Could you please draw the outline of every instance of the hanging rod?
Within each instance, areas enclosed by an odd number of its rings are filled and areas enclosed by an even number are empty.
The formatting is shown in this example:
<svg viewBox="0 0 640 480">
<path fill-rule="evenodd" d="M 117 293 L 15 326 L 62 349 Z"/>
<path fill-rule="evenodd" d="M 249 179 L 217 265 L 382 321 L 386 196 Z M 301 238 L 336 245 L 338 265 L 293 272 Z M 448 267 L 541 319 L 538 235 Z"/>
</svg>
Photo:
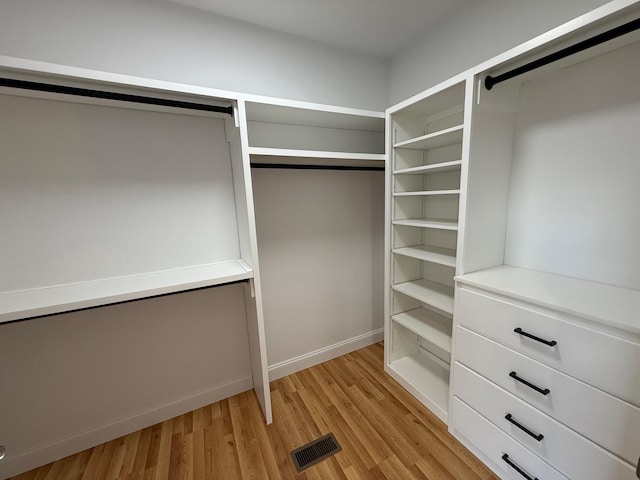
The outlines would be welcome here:
<svg viewBox="0 0 640 480">
<path fill-rule="evenodd" d="M 363 166 L 323 165 L 313 165 L 291 164 L 261 163 L 251 163 L 251 168 L 266 169 L 281 169 L 304 170 L 330 170 L 353 171 L 384 171 L 385 167 Z"/>
<path fill-rule="evenodd" d="M 0 87 L 4 87 L 15 88 L 77 96 L 121 101 L 162 106 L 213 112 L 233 115 L 233 109 L 230 105 L 228 107 L 173 100 L 151 97 L 97 90 L 73 87 L 5 78 L 0 78 Z"/>
<path fill-rule="evenodd" d="M 505 81 L 533 70 L 596 46 L 636 30 L 640 29 L 640 18 L 619 26 L 590 38 L 536 60 L 494 77 L 490 75 L 486 77 L 484 83 L 487 90 L 491 90 L 494 85 Z"/>
</svg>

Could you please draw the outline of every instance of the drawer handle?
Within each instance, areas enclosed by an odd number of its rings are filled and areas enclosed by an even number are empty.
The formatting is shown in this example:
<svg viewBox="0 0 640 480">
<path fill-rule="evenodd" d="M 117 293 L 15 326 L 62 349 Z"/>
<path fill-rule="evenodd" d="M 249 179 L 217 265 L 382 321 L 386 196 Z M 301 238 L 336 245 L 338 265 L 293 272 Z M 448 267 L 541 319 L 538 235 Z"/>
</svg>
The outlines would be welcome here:
<svg viewBox="0 0 640 480">
<path fill-rule="evenodd" d="M 549 394 L 550 390 L 547 388 L 543 389 L 519 377 L 515 371 L 511 371 L 509 375 L 509 376 L 522 383 L 540 393 L 545 396 Z"/>
<path fill-rule="evenodd" d="M 531 334 L 524 331 L 519 327 L 514 329 L 514 332 L 519 334 L 520 335 L 527 337 L 544 344 L 550 346 L 554 346 L 558 343 L 554 340 L 549 341 L 536 336 Z"/>
<path fill-rule="evenodd" d="M 536 440 L 540 441 L 544 438 L 544 434 L 536 434 L 515 420 L 509 412 L 507 415 L 506 413 L 505 419 L 526 433 Z"/>
<path fill-rule="evenodd" d="M 529 475 L 522 469 L 516 464 L 510 460 L 508 454 L 505 453 L 502 457 L 502 461 L 503 460 L 511 467 L 523 476 L 525 479 L 530 480 L 538 480 L 537 477 L 532 477 Z"/>
</svg>

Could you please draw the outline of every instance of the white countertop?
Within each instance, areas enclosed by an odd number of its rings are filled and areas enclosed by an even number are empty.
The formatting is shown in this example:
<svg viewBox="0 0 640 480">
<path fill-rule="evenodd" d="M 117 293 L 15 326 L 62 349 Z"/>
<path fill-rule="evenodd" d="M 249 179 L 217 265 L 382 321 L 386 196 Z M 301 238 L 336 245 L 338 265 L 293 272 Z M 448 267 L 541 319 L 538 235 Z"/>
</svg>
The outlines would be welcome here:
<svg viewBox="0 0 640 480">
<path fill-rule="evenodd" d="M 535 304 L 622 330 L 640 335 L 640 291 L 631 289 L 515 267 L 504 265 L 454 277 L 458 284 L 470 286 Z"/>
</svg>

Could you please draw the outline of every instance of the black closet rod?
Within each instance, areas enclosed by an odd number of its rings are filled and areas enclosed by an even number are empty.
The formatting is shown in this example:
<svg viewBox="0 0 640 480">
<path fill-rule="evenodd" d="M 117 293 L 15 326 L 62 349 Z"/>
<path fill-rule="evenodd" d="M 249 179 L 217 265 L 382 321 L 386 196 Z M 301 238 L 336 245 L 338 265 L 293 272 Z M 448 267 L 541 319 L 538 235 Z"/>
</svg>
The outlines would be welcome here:
<svg viewBox="0 0 640 480">
<path fill-rule="evenodd" d="M 270 169 L 281 169 L 304 170 L 330 170 L 353 171 L 384 171 L 385 167 L 366 166 L 326 165 L 314 165 L 292 164 L 251 163 L 251 168 Z"/>
<path fill-rule="evenodd" d="M 494 77 L 490 75 L 486 77 L 484 82 L 487 90 L 491 90 L 494 85 L 505 81 L 533 70 L 596 46 L 636 30 L 640 29 L 640 18 L 619 26 L 590 38 L 536 60 Z"/>
<path fill-rule="evenodd" d="M 72 95 L 76 96 L 114 100 L 145 104 L 173 107 L 203 111 L 215 112 L 224 114 L 233 115 L 233 108 L 230 106 L 226 107 L 158 98 L 105 91 L 73 87 L 51 84 L 19 80 L 7 78 L 0 78 L 0 87 L 7 87 L 62 94 Z"/>
</svg>

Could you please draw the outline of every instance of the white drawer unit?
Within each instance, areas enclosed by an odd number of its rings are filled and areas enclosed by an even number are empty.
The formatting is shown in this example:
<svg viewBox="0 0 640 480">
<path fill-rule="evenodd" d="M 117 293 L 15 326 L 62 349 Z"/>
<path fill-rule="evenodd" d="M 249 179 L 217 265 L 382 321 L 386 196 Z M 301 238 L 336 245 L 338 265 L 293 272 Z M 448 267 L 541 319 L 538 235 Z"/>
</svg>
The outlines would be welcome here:
<svg viewBox="0 0 640 480">
<path fill-rule="evenodd" d="M 567 476 L 574 479 L 632 479 L 634 472 L 632 466 L 616 457 L 589 440 L 479 375 L 456 361 L 453 368 L 452 394 L 462 399 L 471 407 L 495 425 Z"/>
<path fill-rule="evenodd" d="M 481 336 L 463 327 L 458 326 L 455 333 L 456 343 L 456 360 L 529 404 L 590 439 L 599 445 L 630 463 L 635 465 L 640 444 L 640 409 L 603 391 L 594 388 L 584 383 Z"/>
<path fill-rule="evenodd" d="M 568 478 L 559 472 L 501 430 L 456 397 L 452 399 L 452 428 L 464 436 L 466 440 L 476 446 L 494 466 L 498 467 L 502 478 L 517 480 L 564 480 Z"/>
<path fill-rule="evenodd" d="M 464 288 L 459 288 L 456 294 L 456 316 L 459 324 L 475 332 L 601 389 L 640 407 L 640 344 L 635 342 L 608 334 L 538 311 L 531 307 L 506 301 Z"/>
</svg>

